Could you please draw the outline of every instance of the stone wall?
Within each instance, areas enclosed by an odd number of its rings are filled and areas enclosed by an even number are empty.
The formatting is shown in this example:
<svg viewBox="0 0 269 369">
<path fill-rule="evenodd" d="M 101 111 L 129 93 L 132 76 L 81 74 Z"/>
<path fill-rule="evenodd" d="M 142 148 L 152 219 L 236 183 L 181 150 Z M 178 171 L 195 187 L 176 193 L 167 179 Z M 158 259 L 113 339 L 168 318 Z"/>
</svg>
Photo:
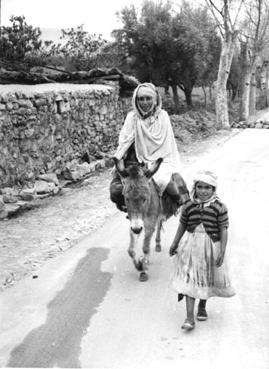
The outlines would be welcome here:
<svg viewBox="0 0 269 369">
<path fill-rule="evenodd" d="M 44 85 L 28 86 L 15 85 L 11 86 L 0 85 L 0 187 L 11 186 L 33 180 L 41 174 L 52 172 L 60 175 L 71 161 L 87 155 L 88 159 L 95 156 L 96 152 L 108 153 L 116 147 L 119 131 L 123 123 L 126 113 L 130 108 L 130 99 L 120 99 L 117 85 L 95 85 L 45 84 Z"/>
</svg>

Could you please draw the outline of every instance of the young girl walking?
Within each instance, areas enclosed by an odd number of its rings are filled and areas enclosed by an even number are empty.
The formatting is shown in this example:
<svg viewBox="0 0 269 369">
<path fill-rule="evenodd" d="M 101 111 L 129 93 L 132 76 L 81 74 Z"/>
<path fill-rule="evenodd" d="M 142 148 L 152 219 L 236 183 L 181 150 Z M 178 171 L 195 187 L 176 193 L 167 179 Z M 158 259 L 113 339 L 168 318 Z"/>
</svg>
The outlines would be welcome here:
<svg viewBox="0 0 269 369">
<path fill-rule="evenodd" d="M 215 174 L 210 171 L 201 171 L 195 176 L 190 200 L 183 207 L 179 225 L 176 234 L 169 251 L 170 257 L 176 254 L 175 261 L 175 271 L 172 280 L 172 288 L 177 291 L 179 301 L 186 295 L 186 303 L 187 317 L 181 328 L 189 331 L 195 327 L 194 312 L 195 299 L 199 299 L 197 319 L 201 321 L 207 319 L 206 304 L 207 299 L 214 296 L 225 297 L 232 297 L 235 293 L 231 285 L 226 264 L 224 259 L 228 236 L 228 214 L 227 207 L 221 202 L 216 193 L 217 185 L 217 178 Z"/>
</svg>

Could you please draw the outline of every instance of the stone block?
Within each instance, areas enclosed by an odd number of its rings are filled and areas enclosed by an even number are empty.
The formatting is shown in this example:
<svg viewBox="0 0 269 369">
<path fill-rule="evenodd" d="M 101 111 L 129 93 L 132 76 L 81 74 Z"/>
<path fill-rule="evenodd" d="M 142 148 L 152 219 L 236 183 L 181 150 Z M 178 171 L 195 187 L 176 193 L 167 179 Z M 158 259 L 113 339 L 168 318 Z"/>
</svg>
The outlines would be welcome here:
<svg viewBox="0 0 269 369">
<path fill-rule="evenodd" d="M 51 182 L 55 184 L 57 186 L 59 186 L 59 181 L 56 174 L 54 173 L 46 173 L 41 175 L 40 176 L 39 174 L 38 179 L 40 179 L 47 182 Z"/>
</svg>

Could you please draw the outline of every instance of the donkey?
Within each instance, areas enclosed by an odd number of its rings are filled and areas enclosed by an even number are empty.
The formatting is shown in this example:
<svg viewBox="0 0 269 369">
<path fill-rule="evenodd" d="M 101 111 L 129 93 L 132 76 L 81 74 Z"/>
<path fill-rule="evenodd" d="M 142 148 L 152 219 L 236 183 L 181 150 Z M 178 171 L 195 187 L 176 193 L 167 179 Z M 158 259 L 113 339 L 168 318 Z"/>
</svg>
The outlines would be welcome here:
<svg viewBox="0 0 269 369">
<path fill-rule="evenodd" d="M 134 162 L 125 167 L 123 160 L 114 159 L 115 165 L 122 179 L 123 187 L 123 193 L 128 213 L 127 217 L 130 221 L 130 242 L 127 254 L 131 257 L 136 268 L 140 272 L 139 281 L 148 281 L 148 270 L 150 250 L 150 242 L 156 228 L 155 247 L 155 251 L 161 252 L 161 231 L 163 221 L 176 214 L 177 209 L 168 196 L 160 197 L 155 183 L 152 177 L 158 170 L 163 160 L 162 158 L 157 159 L 149 168 L 147 165 Z M 143 252 L 143 256 L 137 259 L 135 249 L 140 234 L 144 229 Z M 186 186 L 182 177 L 178 174 L 177 182 L 179 187 Z M 181 196 L 184 203 L 189 197 L 188 192 Z"/>
</svg>

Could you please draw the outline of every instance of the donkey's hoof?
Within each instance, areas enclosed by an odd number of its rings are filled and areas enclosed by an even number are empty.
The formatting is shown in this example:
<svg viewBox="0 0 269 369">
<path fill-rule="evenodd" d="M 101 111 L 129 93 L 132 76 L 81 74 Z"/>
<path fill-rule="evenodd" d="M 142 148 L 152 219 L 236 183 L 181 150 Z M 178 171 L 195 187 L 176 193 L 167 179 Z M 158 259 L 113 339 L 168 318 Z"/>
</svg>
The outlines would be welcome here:
<svg viewBox="0 0 269 369">
<path fill-rule="evenodd" d="M 156 252 L 161 252 L 161 245 L 160 244 L 156 244 L 155 249 Z"/>
<path fill-rule="evenodd" d="M 144 269 L 143 261 L 141 260 L 137 260 L 139 261 L 134 260 L 134 264 L 137 270 L 139 271 L 143 271 Z"/>
<path fill-rule="evenodd" d="M 135 256 L 135 251 L 130 249 L 128 249 L 128 253 L 131 258 L 134 258 Z"/>
<path fill-rule="evenodd" d="M 143 272 L 140 273 L 139 280 L 142 282 L 144 282 L 148 280 L 148 274 L 147 273 L 143 271 Z"/>
</svg>

